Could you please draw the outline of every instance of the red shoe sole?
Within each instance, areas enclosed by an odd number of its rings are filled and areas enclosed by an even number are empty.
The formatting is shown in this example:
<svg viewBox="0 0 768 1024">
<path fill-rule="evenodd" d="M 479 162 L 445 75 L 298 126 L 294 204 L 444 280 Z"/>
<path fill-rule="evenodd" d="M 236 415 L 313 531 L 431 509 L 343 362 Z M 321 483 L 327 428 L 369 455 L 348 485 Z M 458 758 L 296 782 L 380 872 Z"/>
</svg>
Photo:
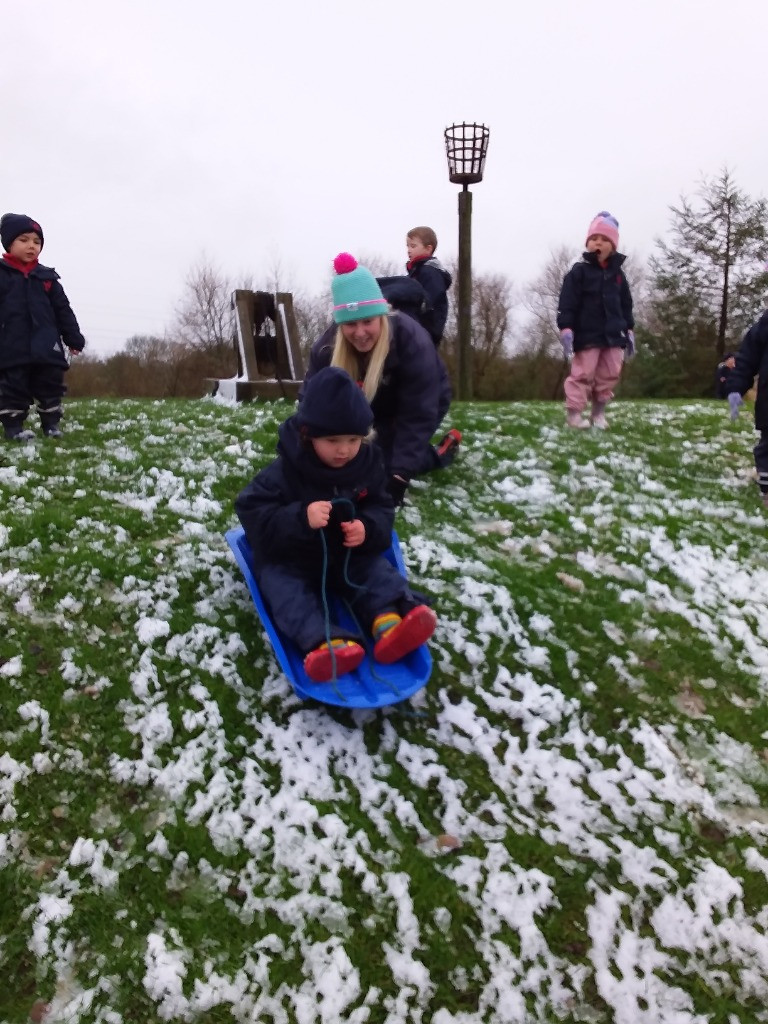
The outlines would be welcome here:
<svg viewBox="0 0 768 1024">
<path fill-rule="evenodd" d="M 309 653 L 304 660 L 304 671 L 313 682 L 322 683 L 330 681 L 356 669 L 361 663 L 366 655 L 362 646 L 355 644 L 353 646 L 335 647 L 332 654 L 330 649 L 316 650 Z"/>
<path fill-rule="evenodd" d="M 399 660 L 416 649 L 432 636 L 437 622 L 437 617 L 434 611 L 425 604 L 411 610 L 398 625 L 389 630 L 375 645 L 373 654 L 376 661 L 383 664 L 390 664 Z"/>
<path fill-rule="evenodd" d="M 462 433 L 453 427 L 447 433 L 436 450 L 438 456 L 442 456 L 459 446 L 462 440 Z"/>
</svg>

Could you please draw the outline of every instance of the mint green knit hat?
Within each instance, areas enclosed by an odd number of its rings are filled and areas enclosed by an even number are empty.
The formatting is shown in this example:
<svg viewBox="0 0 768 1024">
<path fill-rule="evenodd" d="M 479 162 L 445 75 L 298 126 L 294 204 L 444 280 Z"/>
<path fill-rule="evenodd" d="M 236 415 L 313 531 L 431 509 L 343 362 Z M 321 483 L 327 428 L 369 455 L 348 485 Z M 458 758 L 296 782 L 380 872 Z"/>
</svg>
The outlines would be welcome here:
<svg viewBox="0 0 768 1024">
<path fill-rule="evenodd" d="M 358 265 L 357 260 L 348 253 L 340 253 L 334 260 L 336 275 L 332 280 L 333 311 L 334 321 L 338 324 L 345 323 L 387 314 L 389 307 L 373 274 L 365 267 Z"/>
</svg>

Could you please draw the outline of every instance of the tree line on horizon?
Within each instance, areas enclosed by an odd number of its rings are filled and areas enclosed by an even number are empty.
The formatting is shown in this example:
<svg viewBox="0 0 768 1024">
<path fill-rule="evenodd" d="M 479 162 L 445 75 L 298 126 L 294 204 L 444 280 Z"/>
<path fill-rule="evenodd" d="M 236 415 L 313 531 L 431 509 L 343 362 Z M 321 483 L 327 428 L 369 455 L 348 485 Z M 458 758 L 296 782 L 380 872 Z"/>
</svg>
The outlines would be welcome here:
<svg viewBox="0 0 768 1024">
<path fill-rule="evenodd" d="M 638 353 L 623 373 L 619 394 L 628 397 L 699 397 L 713 395 L 714 369 L 726 351 L 737 350 L 744 333 L 768 305 L 768 204 L 764 198 L 752 198 L 739 188 L 730 169 L 724 168 L 714 179 L 703 179 L 693 199 L 685 196 L 671 209 L 669 230 L 645 264 L 628 258 L 625 268 L 634 299 Z M 205 260 L 190 269 L 174 323 L 164 336 L 135 335 L 115 354 L 102 359 L 85 355 L 77 359 L 67 377 L 71 397 L 199 397 L 206 393 L 206 379 L 232 377 L 238 373 L 231 296 L 235 288 L 258 289 L 252 281 L 234 282 Z M 477 400 L 560 399 L 568 367 L 562 355 L 556 321 L 558 297 L 564 275 L 581 253 L 564 245 L 555 250 L 537 278 L 519 286 L 503 273 L 473 274 L 472 313 L 473 390 Z M 330 324 L 328 296 L 291 292 L 303 353 Z M 449 265 L 455 283 L 449 293 L 449 314 L 441 351 L 451 374 L 455 370 L 458 334 L 456 305 L 458 266 Z M 399 266 L 374 256 L 360 260 L 379 277 L 400 273 Z M 278 266 L 262 291 L 287 291 Z"/>
</svg>

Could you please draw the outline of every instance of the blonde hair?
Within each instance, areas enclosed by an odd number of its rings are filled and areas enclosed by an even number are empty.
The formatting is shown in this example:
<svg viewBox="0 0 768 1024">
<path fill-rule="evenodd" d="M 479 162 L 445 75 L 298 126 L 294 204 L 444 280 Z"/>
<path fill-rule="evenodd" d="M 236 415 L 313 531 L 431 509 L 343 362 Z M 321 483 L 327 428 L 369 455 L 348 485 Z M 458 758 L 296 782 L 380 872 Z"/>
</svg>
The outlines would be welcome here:
<svg viewBox="0 0 768 1024">
<path fill-rule="evenodd" d="M 381 315 L 381 332 L 371 351 L 365 373 L 362 379 L 363 391 L 367 400 L 372 402 L 381 382 L 385 360 L 389 352 L 390 342 L 389 315 Z M 335 338 L 331 365 L 342 368 L 356 381 L 360 381 L 360 355 L 354 347 L 344 336 L 341 325 L 338 326 Z"/>
</svg>

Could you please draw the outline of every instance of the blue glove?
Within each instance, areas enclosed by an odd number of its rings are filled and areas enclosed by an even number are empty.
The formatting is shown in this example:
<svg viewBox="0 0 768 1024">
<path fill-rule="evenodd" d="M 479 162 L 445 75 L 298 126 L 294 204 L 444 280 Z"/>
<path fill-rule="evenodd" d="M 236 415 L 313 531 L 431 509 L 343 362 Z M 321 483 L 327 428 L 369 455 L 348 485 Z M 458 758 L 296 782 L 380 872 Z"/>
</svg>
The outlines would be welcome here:
<svg viewBox="0 0 768 1024">
<path fill-rule="evenodd" d="M 735 421 L 737 418 L 740 406 L 743 405 L 743 397 L 737 392 L 735 391 L 728 394 L 728 399 L 730 410 L 730 415 L 731 421 Z"/>
<path fill-rule="evenodd" d="M 563 351 L 565 357 L 570 359 L 573 354 L 573 349 L 574 335 L 572 329 L 567 328 L 560 331 L 560 340 Z"/>
<path fill-rule="evenodd" d="M 636 353 L 635 335 L 633 330 L 629 329 L 627 332 L 627 343 L 625 351 L 626 358 L 629 359 L 633 358 Z"/>
</svg>

